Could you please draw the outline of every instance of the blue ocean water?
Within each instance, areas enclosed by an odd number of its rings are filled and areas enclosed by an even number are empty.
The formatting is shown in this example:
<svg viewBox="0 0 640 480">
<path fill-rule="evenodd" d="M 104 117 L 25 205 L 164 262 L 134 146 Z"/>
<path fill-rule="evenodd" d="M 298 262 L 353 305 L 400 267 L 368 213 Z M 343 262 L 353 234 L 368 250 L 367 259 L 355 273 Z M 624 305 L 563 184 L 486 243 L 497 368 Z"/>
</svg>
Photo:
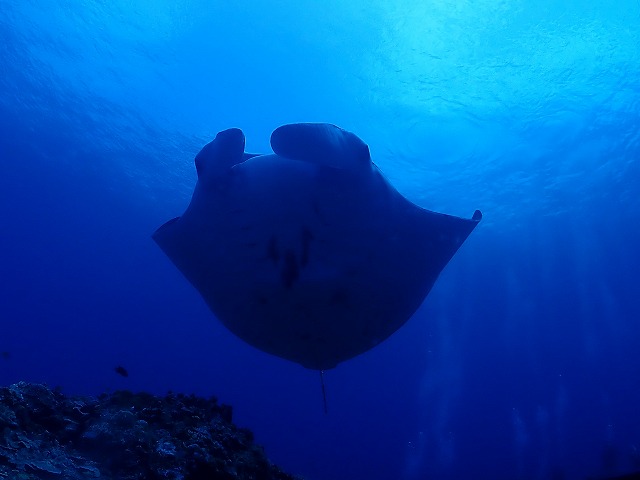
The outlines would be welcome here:
<svg viewBox="0 0 640 480">
<path fill-rule="evenodd" d="M 240 1 L 159 1 L 0 0 L 0 352 L 0 385 L 23 380 L 59 385 L 68 393 L 92 393 L 123 388 L 164 394 L 169 390 L 216 396 L 234 407 L 234 421 L 253 430 L 272 461 L 309 479 L 581 479 L 640 470 L 640 80 L 640 3 L 634 0 L 612 2 L 499 0 Z M 485 218 L 444 271 L 424 305 L 405 326 L 380 346 L 325 373 L 329 414 L 323 413 L 318 373 L 253 349 L 227 331 L 149 237 L 160 224 L 184 211 L 196 179 L 193 155 L 220 130 L 235 126 L 245 130 L 248 151 L 269 151 L 269 133 L 280 124 L 301 121 L 332 122 L 356 133 L 369 144 L 375 162 L 401 193 L 425 208 L 467 217 L 480 208 Z M 113 373 L 117 364 L 128 368 L 128 379 Z"/>
</svg>

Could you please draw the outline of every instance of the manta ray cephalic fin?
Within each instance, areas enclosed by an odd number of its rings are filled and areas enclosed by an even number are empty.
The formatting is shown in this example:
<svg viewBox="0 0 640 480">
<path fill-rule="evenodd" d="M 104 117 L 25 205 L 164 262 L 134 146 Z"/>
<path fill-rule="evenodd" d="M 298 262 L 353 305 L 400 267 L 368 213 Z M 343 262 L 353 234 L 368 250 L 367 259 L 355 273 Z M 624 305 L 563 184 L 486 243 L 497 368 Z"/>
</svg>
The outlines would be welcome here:
<svg viewBox="0 0 640 480">
<path fill-rule="evenodd" d="M 274 152 L 282 157 L 309 162 L 317 165 L 349 170 L 355 170 L 370 166 L 371 162 L 369 148 L 361 139 L 354 134 L 331 124 L 301 123 L 280 126 L 271 134 L 271 145 Z"/>
</svg>

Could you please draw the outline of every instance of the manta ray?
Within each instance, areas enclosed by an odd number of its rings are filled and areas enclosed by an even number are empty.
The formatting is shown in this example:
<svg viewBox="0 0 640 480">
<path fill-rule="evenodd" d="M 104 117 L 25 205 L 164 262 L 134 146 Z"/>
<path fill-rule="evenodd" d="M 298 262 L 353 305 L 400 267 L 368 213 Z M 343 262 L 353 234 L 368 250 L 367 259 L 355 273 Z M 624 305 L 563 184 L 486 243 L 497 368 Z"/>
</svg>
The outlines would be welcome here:
<svg viewBox="0 0 640 480">
<path fill-rule="evenodd" d="M 195 288 L 218 319 L 235 335 L 262 351 L 296 362 L 308 368 L 324 371 L 375 347 L 407 322 L 424 300 L 441 272 L 483 216 L 478 210 L 469 220 L 423 209 L 406 199 L 389 182 L 371 160 L 369 148 L 359 137 L 332 124 L 307 124 L 282 125 L 271 134 L 272 154 L 245 154 L 245 136 L 239 128 L 222 131 L 195 156 L 198 178 L 192 198 L 184 214 L 167 222 L 153 234 L 153 239 Z"/>
</svg>

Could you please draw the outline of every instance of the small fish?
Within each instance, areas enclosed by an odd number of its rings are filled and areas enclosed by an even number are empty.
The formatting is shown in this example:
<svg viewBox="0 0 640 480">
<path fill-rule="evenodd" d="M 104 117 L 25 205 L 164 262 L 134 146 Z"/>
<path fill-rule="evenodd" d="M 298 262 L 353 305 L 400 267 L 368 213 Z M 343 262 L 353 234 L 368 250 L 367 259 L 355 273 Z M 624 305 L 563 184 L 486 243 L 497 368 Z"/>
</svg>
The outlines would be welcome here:
<svg viewBox="0 0 640 480">
<path fill-rule="evenodd" d="M 11 356 L 10 352 L 6 351 L 2 351 L 0 354 L 0 355 L 4 360 L 8 360 L 12 357 Z"/>
<path fill-rule="evenodd" d="M 128 377 L 128 371 L 123 367 L 119 365 L 120 366 L 115 367 L 115 369 L 114 369 L 116 373 L 124 377 Z"/>
</svg>

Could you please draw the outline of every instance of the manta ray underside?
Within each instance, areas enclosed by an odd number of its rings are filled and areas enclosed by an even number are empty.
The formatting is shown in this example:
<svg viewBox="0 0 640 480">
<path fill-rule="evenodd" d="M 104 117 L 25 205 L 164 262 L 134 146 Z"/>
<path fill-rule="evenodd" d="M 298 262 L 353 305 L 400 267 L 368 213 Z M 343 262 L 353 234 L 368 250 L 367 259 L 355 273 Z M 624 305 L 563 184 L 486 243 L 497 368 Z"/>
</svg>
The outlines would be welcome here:
<svg viewBox="0 0 640 480">
<path fill-rule="evenodd" d="M 420 306 L 445 266 L 482 218 L 478 210 L 470 220 L 428 211 L 410 202 L 394 189 L 372 162 L 367 145 L 355 135 L 330 124 L 291 124 L 277 128 L 270 137 L 274 154 L 256 155 L 244 153 L 245 137 L 240 129 L 224 130 L 195 157 L 198 179 L 191 202 L 183 215 L 164 224 L 153 235 L 154 240 L 199 292 L 218 319 L 241 339 L 261 350 L 313 369 L 325 370 L 373 348 L 401 327 Z"/>
</svg>

